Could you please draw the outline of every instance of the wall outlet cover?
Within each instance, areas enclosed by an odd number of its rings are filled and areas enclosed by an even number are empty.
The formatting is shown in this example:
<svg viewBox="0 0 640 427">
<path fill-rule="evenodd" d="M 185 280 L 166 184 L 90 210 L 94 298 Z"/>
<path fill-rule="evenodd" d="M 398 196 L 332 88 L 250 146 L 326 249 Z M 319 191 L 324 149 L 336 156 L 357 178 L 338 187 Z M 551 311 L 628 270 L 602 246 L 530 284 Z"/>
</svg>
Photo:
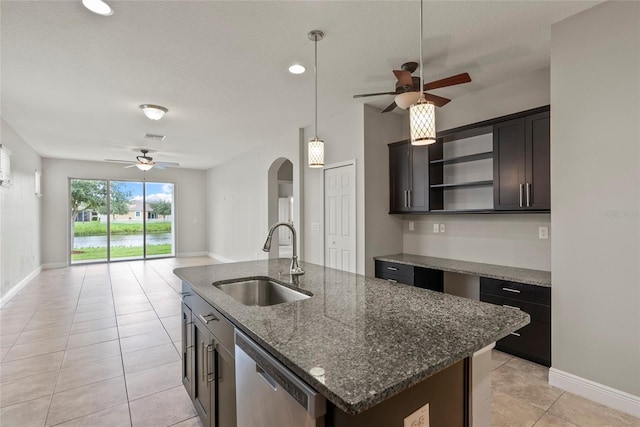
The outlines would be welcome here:
<svg viewBox="0 0 640 427">
<path fill-rule="evenodd" d="M 416 411 L 411 414 L 404 419 L 404 427 L 429 427 L 429 404 L 427 403 Z"/>
<path fill-rule="evenodd" d="M 433 232 L 435 233 L 439 233 L 439 224 L 434 224 L 433 227 Z"/>
<path fill-rule="evenodd" d="M 319 231 L 320 229 L 320 224 L 316 222 L 315 222 L 311 224 L 311 227 L 312 231 Z"/>
<path fill-rule="evenodd" d="M 440 223 L 439 228 L 440 233 L 445 233 L 446 229 L 445 228 L 445 224 L 441 224 Z"/>
<path fill-rule="evenodd" d="M 408 223 L 408 227 L 409 231 L 414 231 L 415 229 L 415 225 L 414 221 L 409 221 Z"/>
<path fill-rule="evenodd" d="M 548 227 L 544 226 L 542 226 L 538 228 L 539 233 L 538 235 L 539 239 L 548 239 L 549 237 L 549 232 Z"/>
</svg>

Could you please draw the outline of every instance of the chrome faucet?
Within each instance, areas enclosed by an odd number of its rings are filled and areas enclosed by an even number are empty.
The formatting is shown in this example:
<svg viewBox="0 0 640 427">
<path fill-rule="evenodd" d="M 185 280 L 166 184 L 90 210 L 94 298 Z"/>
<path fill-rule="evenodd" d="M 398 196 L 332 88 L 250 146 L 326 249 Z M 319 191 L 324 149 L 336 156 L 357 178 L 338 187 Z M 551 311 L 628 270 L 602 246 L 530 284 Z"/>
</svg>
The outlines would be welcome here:
<svg viewBox="0 0 640 427">
<path fill-rule="evenodd" d="M 292 224 L 288 222 L 279 222 L 272 225 L 269 230 L 265 243 L 262 249 L 263 251 L 268 252 L 270 251 L 273 233 L 279 226 L 284 226 L 290 229 L 292 233 L 293 248 L 293 252 L 290 269 L 290 273 L 292 276 L 296 276 L 304 274 L 304 270 L 300 267 L 298 263 L 297 248 L 296 231 Z"/>
</svg>

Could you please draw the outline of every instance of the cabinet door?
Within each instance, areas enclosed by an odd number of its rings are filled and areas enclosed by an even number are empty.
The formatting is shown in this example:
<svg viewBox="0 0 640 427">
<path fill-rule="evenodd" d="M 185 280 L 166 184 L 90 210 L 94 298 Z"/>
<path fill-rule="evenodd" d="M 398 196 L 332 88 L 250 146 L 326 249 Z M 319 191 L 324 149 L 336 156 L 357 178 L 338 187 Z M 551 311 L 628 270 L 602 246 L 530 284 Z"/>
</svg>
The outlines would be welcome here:
<svg viewBox="0 0 640 427">
<path fill-rule="evenodd" d="M 183 301 L 182 306 L 181 322 L 182 332 L 181 330 L 182 340 L 181 344 L 182 348 L 182 381 L 185 388 L 191 397 L 193 397 L 193 348 L 192 325 L 192 313 L 188 306 Z"/>
<path fill-rule="evenodd" d="M 409 171 L 410 159 L 410 147 L 409 142 L 389 145 L 389 185 L 390 207 L 389 209 L 391 213 L 404 212 L 408 210 Z"/>
<path fill-rule="evenodd" d="M 216 360 L 215 364 L 216 368 L 216 393 L 218 401 L 217 404 L 217 427 L 236 427 L 236 409 L 235 378 L 235 368 L 234 357 L 221 347 L 223 346 L 218 345 L 215 352 Z"/>
<path fill-rule="evenodd" d="M 526 133 L 525 132 L 526 155 L 525 200 L 525 204 L 528 209 L 543 210 L 550 209 L 550 112 L 544 112 L 527 117 L 525 121 Z"/>
<path fill-rule="evenodd" d="M 409 187 L 410 192 L 408 197 L 409 211 L 416 212 L 425 212 L 429 210 L 429 146 L 412 146 L 408 144 L 411 153 L 410 160 L 411 181 Z"/>
<path fill-rule="evenodd" d="M 493 133 L 494 173 L 494 210 L 521 210 L 525 209 L 524 200 L 525 168 L 525 119 L 515 119 L 494 125 Z"/>
<path fill-rule="evenodd" d="M 215 386 L 213 373 L 215 368 L 214 363 L 213 351 L 214 347 L 213 337 L 203 323 L 198 320 L 196 316 L 192 316 L 192 328 L 193 342 L 194 346 L 192 350 L 193 356 L 193 397 L 194 406 L 200 417 L 205 427 L 215 427 Z"/>
</svg>

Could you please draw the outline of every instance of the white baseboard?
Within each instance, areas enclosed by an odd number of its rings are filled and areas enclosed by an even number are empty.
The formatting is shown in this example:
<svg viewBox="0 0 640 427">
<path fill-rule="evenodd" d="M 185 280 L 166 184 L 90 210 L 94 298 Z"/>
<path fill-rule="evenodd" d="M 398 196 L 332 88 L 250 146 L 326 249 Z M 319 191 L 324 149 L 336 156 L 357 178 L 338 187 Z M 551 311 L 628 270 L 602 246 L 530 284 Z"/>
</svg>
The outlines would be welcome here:
<svg viewBox="0 0 640 427">
<path fill-rule="evenodd" d="M 4 295 L 0 299 L 0 307 L 4 306 L 7 303 L 21 290 L 34 278 L 42 271 L 42 266 L 40 266 L 35 269 L 19 282 L 14 286 Z"/>
<path fill-rule="evenodd" d="M 222 256 L 214 253 L 209 252 L 208 255 L 210 257 L 220 262 L 225 263 L 232 263 L 236 262 L 236 261 Z"/>
<path fill-rule="evenodd" d="M 63 263 L 47 263 L 42 265 L 42 269 L 44 270 L 49 269 L 53 269 L 64 268 L 68 267 L 68 264 L 65 262 L 61 262 Z"/>
<path fill-rule="evenodd" d="M 554 386 L 604 405 L 621 411 L 636 417 L 640 417 L 640 397 L 575 375 L 552 367 L 549 371 L 549 384 Z"/>
<path fill-rule="evenodd" d="M 183 258 L 190 257 L 198 257 L 209 256 L 209 253 L 206 251 L 199 251 L 195 252 L 188 252 L 178 253 L 177 252 L 176 257 L 185 257 Z"/>
</svg>

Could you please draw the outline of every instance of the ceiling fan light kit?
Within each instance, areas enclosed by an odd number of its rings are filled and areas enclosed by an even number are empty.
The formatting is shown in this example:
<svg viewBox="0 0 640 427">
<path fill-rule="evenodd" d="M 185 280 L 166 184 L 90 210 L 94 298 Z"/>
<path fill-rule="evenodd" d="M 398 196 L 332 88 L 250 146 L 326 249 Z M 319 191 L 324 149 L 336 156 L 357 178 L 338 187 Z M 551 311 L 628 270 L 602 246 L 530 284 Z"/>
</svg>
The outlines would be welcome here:
<svg viewBox="0 0 640 427">
<path fill-rule="evenodd" d="M 313 30 L 308 33 L 308 38 L 314 42 L 315 50 L 314 74 L 315 76 L 315 115 L 314 130 L 315 136 L 308 142 L 308 165 L 312 168 L 320 168 L 324 167 L 324 141 L 318 138 L 317 133 L 317 62 L 317 42 L 321 40 L 324 36 L 323 32 L 319 30 Z"/>
<path fill-rule="evenodd" d="M 303 74 L 306 70 L 306 69 L 303 65 L 297 64 L 293 64 L 288 69 L 290 73 L 298 75 L 299 74 Z"/>
<path fill-rule="evenodd" d="M 82 4 L 89 10 L 94 13 L 103 16 L 109 16 L 113 14 L 113 10 L 108 4 L 101 0 L 82 0 Z"/>
<path fill-rule="evenodd" d="M 398 107 L 404 109 L 408 109 L 412 105 L 416 103 L 420 99 L 421 93 L 419 92 L 406 92 L 400 94 L 395 97 L 394 101 Z"/>
<path fill-rule="evenodd" d="M 425 99 L 424 90 L 423 65 L 423 51 L 422 47 L 423 33 L 423 0 L 420 0 L 420 93 L 419 101 L 409 107 L 410 123 L 410 137 L 412 145 L 426 145 L 435 143 L 436 139 L 435 114 L 435 106 L 432 102 Z"/>
<path fill-rule="evenodd" d="M 158 105 L 150 104 L 143 104 L 139 106 L 143 111 L 146 117 L 150 119 L 155 121 L 159 120 L 168 112 L 167 108 Z"/>
<path fill-rule="evenodd" d="M 139 170 L 146 171 L 147 171 L 153 168 L 154 164 L 152 163 L 138 163 L 135 165 Z"/>
</svg>

